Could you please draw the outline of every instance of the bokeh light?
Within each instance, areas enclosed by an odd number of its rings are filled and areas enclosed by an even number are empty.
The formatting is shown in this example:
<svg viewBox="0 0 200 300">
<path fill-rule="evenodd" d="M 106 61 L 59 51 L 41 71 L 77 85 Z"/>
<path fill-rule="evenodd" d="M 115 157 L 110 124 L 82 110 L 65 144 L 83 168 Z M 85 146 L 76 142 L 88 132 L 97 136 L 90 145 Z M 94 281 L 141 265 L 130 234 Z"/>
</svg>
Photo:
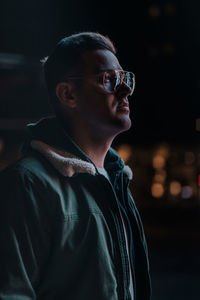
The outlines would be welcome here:
<svg viewBox="0 0 200 300">
<path fill-rule="evenodd" d="M 164 188 L 162 184 L 158 183 L 153 183 L 151 188 L 151 192 L 153 197 L 158 198 L 162 197 L 164 193 Z"/>
<path fill-rule="evenodd" d="M 191 186 L 183 186 L 182 188 L 181 195 L 183 199 L 187 199 L 191 198 L 193 194 L 193 190 Z"/>
<path fill-rule="evenodd" d="M 157 170 L 155 175 L 154 178 L 154 182 L 160 183 L 164 183 L 166 179 L 167 175 L 166 171 L 162 169 L 161 170 Z"/>
<path fill-rule="evenodd" d="M 154 169 L 162 169 L 165 165 L 165 158 L 162 156 L 158 154 L 159 155 L 155 155 L 153 158 L 152 164 Z"/>
<path fill-rule="evenodd" d="M 169 188 L 171 195 L 176 196 L 180 194 L 181 192 L 181 186 L 180 182 L 176 181 L 172 181 L 170 184 Z"/>
<path fill-rule="evenodd" d="M 122 144 L 122 146 L 121 144 L 117 150 L 118 153 L 124 161 L 126 163 L 130 158 L 132 154 L 132 149 L 130 145 L 126 144 Z"/>
</svg>

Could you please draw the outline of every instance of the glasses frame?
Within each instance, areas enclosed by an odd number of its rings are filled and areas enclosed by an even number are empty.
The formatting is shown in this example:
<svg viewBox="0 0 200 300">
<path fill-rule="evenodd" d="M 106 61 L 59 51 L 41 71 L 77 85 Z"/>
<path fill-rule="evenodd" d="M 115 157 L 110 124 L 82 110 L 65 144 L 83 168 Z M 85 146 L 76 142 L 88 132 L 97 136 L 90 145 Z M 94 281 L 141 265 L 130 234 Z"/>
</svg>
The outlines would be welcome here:
<svg viewBox="0 0 200 300">
<path fill-rule="evenodd" d="M 116 92 L 119 87 L 123 84 L 125 84 L 131 91 L 130 95 L 132 95 L 134 91 L 135 87 L 135 74 L 133 72 L 121 70 L 115 69 L 117 70 L 109 70 L 112 72 L 114 71 L 116 76 L 116 82 L 114 87 L 113 92 Z M 127 80 L 128 76 L 132 75 L 130 76 L 132 76 L 133 83 L 132 87 L 128 85 Z M 103 81 L 104 87 L 107 91 L 107 89 L 105 85 L 105 79 L 106 73 L 109 73 L 109 71 L 105 71 L 103 77 Z"/>
<path fill-rule="evenodd" d="M 104 88 L 108 93 L 112 93 L 116 92 L 120 85 L 125 84 L 131 91 L 130 95 L 132 95 L 134 91 L 135 87 L 135 75 L 133 72 L 121 70 L 115 69 L 116 70 L 110 70 L 104 71 L 98 74 L 94 75 L 89 75 L 86 77 L 96 77 L 100 78 L 102 73 L 103 75 L 103 84 Z M 114 90 L 109 92 L 106 86 L 105 80 L 106 75 L 110 72 L 114 72 L 113 71 L 115 72 L 116 78 L 116 82 L 114 88 L 112 89 Z M 127 82 L 128 75 L 129 77 L 131 74 L 133 81 L 133 85 L 131 88 L 124 80 L 125 78 Z M 82 79 L 85 77 L 83 76 L 70 76 L 65 79 Z"/>
</svg>

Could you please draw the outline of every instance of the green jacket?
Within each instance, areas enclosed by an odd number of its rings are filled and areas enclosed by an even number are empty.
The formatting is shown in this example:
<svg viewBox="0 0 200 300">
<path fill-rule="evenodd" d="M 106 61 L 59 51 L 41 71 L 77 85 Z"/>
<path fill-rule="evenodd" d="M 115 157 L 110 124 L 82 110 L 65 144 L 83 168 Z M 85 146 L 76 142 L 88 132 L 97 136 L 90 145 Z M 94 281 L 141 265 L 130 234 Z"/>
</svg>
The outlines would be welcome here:
<svg viewBox="0 0 200 300">
<path fill-rule="evenodd" d="M 74 143 L 59 125 L 56 119 L 44 119 L 37 123 L 30 125 L 31 136 L 26 155 L 16 163 L 0 173 L 0 300 L 129 300 L 129 273 L 127 255 L 125 249 L 125 239 L 119 209 L 123 214 L 126 221 L 130 243 L 130 258 L 133 277 L 135 300 L 150 300 L 150 288 L 149 269 L 147 248 L 140 217 L 128 187 L 132 173 L 129 167 L 125 166 L 122 160 L 112 148 L 108 151 L 105 161 L 105 167 L 110 176 L 112 184 L 103 176 L 99 174 L 95 166 L 91 161 Z"/>
</svg>

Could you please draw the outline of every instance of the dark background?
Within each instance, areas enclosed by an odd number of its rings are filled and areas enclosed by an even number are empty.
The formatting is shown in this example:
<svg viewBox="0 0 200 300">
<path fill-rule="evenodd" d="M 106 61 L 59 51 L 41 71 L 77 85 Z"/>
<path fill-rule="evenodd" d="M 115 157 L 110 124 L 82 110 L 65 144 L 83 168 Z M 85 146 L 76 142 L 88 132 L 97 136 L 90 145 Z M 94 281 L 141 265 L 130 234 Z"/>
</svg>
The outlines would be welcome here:
<svg viewBox="0 0 200 300">
<path fill-rule="evenodd" d="M 136 89 L 130 100 L 133 125 L 131 130 L 118 137 L 114 144 L 117 149 L 124 144 L 129 145 L 132 152 L 127 160 L 134 170 L 134 179 L 131 187 L 142 216 L 149 245 L 151 263 L 153 290 L 153 300 L 200 300 L 200 294 L 200 262 L 199 258 L 200 244 L 199 226 L 200 222 L 200 193 L 197 178 L 199 173 L 200 161 L 199 133 L 196 129 L 196 120 L 200 115 L 200 77 L 199 73 L 200 27 L 200 4 L 199 0 L 127 1 L 46 1 L 17 1 L 5 0 L 1 2 L 0 17 L 0 165 L 2 169 L 20 157 L 19 151 L 26 134 L 23 124 L 50 114 L 47 92 L 44 86 L 40 59 L 49 54 L 57 42 L 65 36 L 82 31 L 97 31 L 110 37 L 114 42 L 118 50 L 118 58 L 125 70 L 133 71 L 136 76 Z M 150 185 L 154 183 L 154 176 L 159 170 L 152 167 L 152 161 L 160 146 L 167 148 L 166 164 L 161 171 L 166 171 L 165 193 L 161 197 L 153 196 Z M 178 181 L 183 188 L 189 186 L 193 188 L 193 196 L 186 198 L 181 192 L 176 196 L 170 195 L 170 183 L 174 180 Z M 186 157 L 190 157 L 190 164 Z"/>
<path fill-rule="evenodd" d="M 39 81 L 36 75 L 40 68 L 39 59 L 49 54 L 57 42 L 64 36 L 81 31 L 98 31 L 109 36 L 114 41 L 118 51 L 119 59 L 123 67 L 136 73 L 136 88 L 135 93 L 130 101 L 132 105 L 133 128 L 128 134 L 129 142 L 168 140 L 173 141 L 182 140 L 186 142 L 196 137 L 195 126 L 195 121 L 200 112 L 199 96 L 200 92 L 199 59 L 200 38 L 199 33 L 200 28 L 199 17 L 200 5 L 198 1 L 174 1 L 170 0 L 156 1 L 133 1 L 129 2 L 101 1 L 21 1 L 1 1 L 0 20 L 0 34 L 1 38 L 0 51 L 7 54 L 18 54 L 19 56 L 13 57 L 13 68 L 6 66 L 5 58 L 0 60 L 6 74 L 12 73 L 13 80 L 18 80 L 18 85 L 23 85 L 23 93 L 18 86 L 18 99 L 14 106 L 6 101 L 9 96 L 5 84 L 5 76 L 3 76 L 1 89 L 2 99 L 9 108 L 2 108 L 0 113 L 1 117 L 37 117 L 44 114 L 48 111 L 45 92 L 35 89 Z M 8 63 L 12 64 L 11 57 L 7 57 Z"/>
</svg>

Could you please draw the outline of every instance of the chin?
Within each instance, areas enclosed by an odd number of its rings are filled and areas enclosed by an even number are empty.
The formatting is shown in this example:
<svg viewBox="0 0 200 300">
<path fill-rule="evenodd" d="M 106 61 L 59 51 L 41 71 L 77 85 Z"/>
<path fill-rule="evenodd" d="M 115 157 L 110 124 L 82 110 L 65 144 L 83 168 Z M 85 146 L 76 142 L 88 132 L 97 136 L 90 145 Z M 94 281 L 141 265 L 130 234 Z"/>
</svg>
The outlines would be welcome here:
<svg viewBox="0 0 200 300">
<path fill-rule="evenodd" d="M 123 116 L 125 117 L 120 117 L 122 118 L 118 119 L 117 126 L 118 124 L 119 133 L 125 131 L 129 130 L 131 126 L 132 123 L 130 118 L 128 117 L 130 116 Z"/>
<path fill-rule="evenodd" d="M 123 128 L 124 126 L 124 131 L 129 130 L 130 129 L 132 124 L 130 119 L 122 125 L 124 125 Z"/>
</svg>

